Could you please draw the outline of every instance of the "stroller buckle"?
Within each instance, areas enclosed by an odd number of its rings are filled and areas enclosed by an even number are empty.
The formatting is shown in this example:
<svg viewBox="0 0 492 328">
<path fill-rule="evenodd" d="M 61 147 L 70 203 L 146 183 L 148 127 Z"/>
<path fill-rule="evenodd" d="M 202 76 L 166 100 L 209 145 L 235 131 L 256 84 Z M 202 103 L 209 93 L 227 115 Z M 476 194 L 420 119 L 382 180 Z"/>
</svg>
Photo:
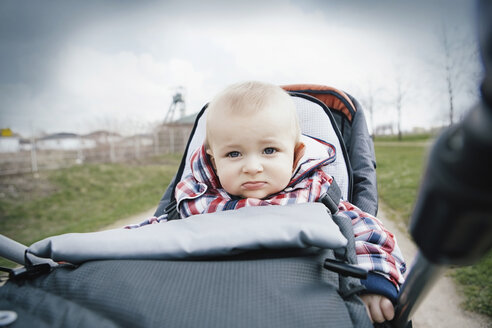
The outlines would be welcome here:
<svg viewBox="0 0 492 328">
<path fill-rule="evenodd" d="M 366 279 L 368 274 L 367 270 L 355 265 L 350 264 L 339 260 L 326 258 L 323 267 L 328 270 L 333 271 L 340 274 L 344 276 L 349 276 L 361 279 Z"/>
<path fill-rule="evenodd" d="M 13 280 L 17 280 L 32 279 L 47 273 L 51 272 L 52 268 L 48 262 L 39 264 L 12 269 L 0 267 L 0 271 L 7 272 L 9 276 L 9 279 Z"/>
</svg>

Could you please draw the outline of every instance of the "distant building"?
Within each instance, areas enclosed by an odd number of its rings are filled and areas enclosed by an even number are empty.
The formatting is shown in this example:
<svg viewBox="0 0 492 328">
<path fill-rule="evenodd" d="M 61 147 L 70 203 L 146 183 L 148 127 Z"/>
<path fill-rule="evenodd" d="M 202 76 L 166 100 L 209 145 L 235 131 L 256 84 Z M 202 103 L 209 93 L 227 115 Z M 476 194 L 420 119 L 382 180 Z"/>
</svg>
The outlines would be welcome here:
<svg viewBox="0 0 492 328">
<path fill-rule="evenodd" d="M 4 153 L 17 152 L 20 150 L 20 138 L 15 136 L 7 137 L 0 136 L 0 153 Z"/>
<path fill-rule="evenodd" d="M 394 135 L 394 127 L 392 123 L 386 123 L 388 124 L 383 124 L 376 126 L 374 133 L 376 135 Z"/>
<path fill-rule="evenodd" d="M 0 153 L 7 153 L 18 152 L 20 149 L 20 136 L 19 136 L 15 134 L 11 131 L 11 129 L 6 128 L 8 129 L 0 129 Z"/>
<path fill-rule="evenodd" d="M 180 153 L 184 151 L 198 113 L 196 113 L 181 118 L 175 121 L 162 124 L 158 127 L 156 132 L 157 134 L 156 142 L 160 152 L 167 153 Z"/>
<path fill-rule="evenodd" d="M 43 150 L 76 150 L 83 149 L 92 148 L 96 146 L 96 142 L 97 141 L 85 138 L 73 133 L 56 133 L 41 138 L 36 141 L 36 148 Z"/>
<path fill-rule="evenodd" d="M 192 127 L 198 115 L 198 113 L 193 113 L 195 114 L 192 114 L 182 117 L 179 119 L 175 121 L 164 125 L 189 125 Z"/>
<path fill-rule="evenodd" d="M 23 151 L 31 151 L 32 149 L 31 140 L 25 138 L 21 138 L 20 141 L 20 150 Z"/>
<path fill-rule="evenodd" d="M 123 138 L 118 144 L 123 146 L 130 147 L 138 145 L 139 146 L 152 146 L 154 142 L 154 138 L 152 134 L 139 134 L 135 135 Z"/>
<path fill-rule="evenodd" d="M 117 142 L 121 140 L 122 136 L 118 133 L 100 130 L 101 131 L 96 131 L 83 136 L 84 139 L 94 140 L 95 141 L 97 145 L 106 145 L 108 144 Z"/>
</svg>

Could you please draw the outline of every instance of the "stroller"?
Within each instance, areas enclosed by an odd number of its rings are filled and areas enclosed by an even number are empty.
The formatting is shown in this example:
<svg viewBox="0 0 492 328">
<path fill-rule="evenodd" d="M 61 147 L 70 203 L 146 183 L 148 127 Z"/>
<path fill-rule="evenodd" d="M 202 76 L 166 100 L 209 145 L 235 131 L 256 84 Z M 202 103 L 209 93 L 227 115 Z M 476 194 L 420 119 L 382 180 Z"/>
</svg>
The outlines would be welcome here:
<svg viewBox="0 0 492 328">
<path fill-rule="evenodd" d="M 324 204 L 303 204 L 299 207 L 277 206 L 262 208 L 262 215 L 254 207 L 231 218 L 227 213 L 227 220 L 241 229 L 224 229 L 224 215 L 212 216 L 193 224 L 196 230 L 186 226 L 193 218 L 133 230 L 131 237 L 124 228 L 87 234 L 71 234 L 51 237 L 27 247 L 0 235 L 0 255 L 24 266 L 9 270 L 9 281 L 0 288 L 0 325 L 14 327 L 50 327 L 54 326 L 105 327 L 316 327 L 323 326 L 346 327 L 372 327 L 357 293 L 361 290 L 359 279 L 365 276 L 356 266 L 352 227 L 332 213 L 332 221 L 316 221 L 320 213 L 326 214 L 332 202 L 343 196 L 367 212 L 375 214 L 377 203 L 372 142 L 367 133 L 362 109 L 355 99 L 335 89 L 319 86 L 296 85 L 284 87 L 291 92 L 299 109 L 302 128 L 315 135 L 320 130 L 328 135 L 319 136 L 333 142 L 339 154 L 332 171 L 340 186 L 339 192 L 330 195 Z M 490 249 L 492 225 L 486 208 L 492 199 L 489 149 L 492 145 L 492 94 L 484 82 L 482 103 L 474 108 L 463 122 L 445 131 L 432 149 L 426 175 L 414 213 L 410 230 L 421 250 L 400 292 L 394 320 L 386 325 L 397 327 L 410 327 L 412 313 L 443 267 L 452 264 L 472 264 Z M 156 216 L 176 213 L 172 189 L 186 172 L 189 153 L 202 139 L 204 108 L 199 115 L 177 175 L 165 193 L 156 211 Z M 249 239 L 246 227 L 277 239 Z M 469 207 L 458 204 L 474 204 L 474 214 L 483 209 L 483 215 L 473 215 L 474 224 L 464 224 L 469 218 Z M 479 181 L 453 173 L 457 172 L 484 172 Z M 468 191 L 465 195 L 451 186 L 460 185 Z M 491 5 L 484 4 L 484 14 L 491 13 Z M 492 32 L 492 20 L 482 20 L 489 23 L 485 31 Z M 485 53 L 486 68 L 492 57 L 491 53 Z M 163 240 L 171 240 L 171 244 L 159 244 Z M 307 222 L 307 226 L 299 227 L 298 222 Z M 314 113 L 318 116 L 313 120 L 307 119 Z M 249 218 L 248 225 L 243 225 L 245 217 Z"/>
<path fill-rule="evenodd" d="M 377 210 L 377 199 L 374 152 L 361 106 L 352 96 L 333 88 L 315 85 L 293 85 L 283 87 L 290 92 L 297 107 L 302 132 L 334 144 L 338 157 L 329 167 L 329 174 L 335 177 L 339 188 L 331 188 L 322 203 L 246 208 L 235 211 L 205 214 L 131 230 L 121 229 L 81 234 L 70 234 L 51 237 L 26 247 L 2 236 L 1 255 L 26 266 L 9 271 L 11 279 L 0 289 L 0 309 L 18 314 L 11 327 L 43 326 L 154 327 L 318 327 L 322 325 L 341 327 L 372 327 L 364 306 L 357 294 L 363 289 L 359 280 L 367 273 L 356 266 L 354 240 L 351 223 L 336 214 L 340 197 L 351 201 L 367 212 L 375 214 Z M 176 185 L 190 170 L 189 159 L 191 152 L 203 142 L 206 105 L 198 115 L 178 172 L 159 203 L 155 216 L 164 214 L 173 219 L 177 214 L 173 191 Z"/>
</svg>

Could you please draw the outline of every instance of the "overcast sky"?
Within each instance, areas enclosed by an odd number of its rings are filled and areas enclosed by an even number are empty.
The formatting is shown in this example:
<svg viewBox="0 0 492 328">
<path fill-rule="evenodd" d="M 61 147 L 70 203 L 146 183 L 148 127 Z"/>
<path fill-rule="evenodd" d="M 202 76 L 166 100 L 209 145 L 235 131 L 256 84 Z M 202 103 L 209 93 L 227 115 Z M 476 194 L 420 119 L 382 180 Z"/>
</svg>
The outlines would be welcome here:
<svg viewBox="0 0 492 328">
<path fill-rule="evenodd" d="M 429 1 L 377 0 L 246 1 L 239 3 L 228 1 L 25 1 L 1 0 L 0 5 L 0 128 L 8 127 L 25 136 L 47 132 L 68 132 L 85 133 L 98 129 L 119 129 L 125 134 L 143 130 L 164 119 L 177 86 L 184 86 L 187 115 L 196 112 L 219 91 L 229 84 L 250 79 L 266 81 L 278 84 L 311 83 L 330 85 L 347 91 L 366 104 L 370 89 L 374 95 L 374 125 L 390 123 L 396 119 L 395 103 L 397 84 L 404 90 L 403 107 L 403 128 L 445 124 L 447 103 L 444 75 L 442 43 L 443 29 L 456 49 L 458 91 L 456 107 L 459 115 L 473 102 L 479 74 L 479 62 L 476 54 L 474 1 L 463 0 Z"/>
</svg>

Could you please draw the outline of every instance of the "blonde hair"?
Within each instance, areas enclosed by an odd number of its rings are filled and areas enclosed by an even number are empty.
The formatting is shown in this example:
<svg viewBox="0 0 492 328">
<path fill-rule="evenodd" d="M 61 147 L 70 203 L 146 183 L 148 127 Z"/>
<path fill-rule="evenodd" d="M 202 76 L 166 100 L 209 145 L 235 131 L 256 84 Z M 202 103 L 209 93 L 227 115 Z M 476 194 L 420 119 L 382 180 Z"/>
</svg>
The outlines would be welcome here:
<svg viewBox="0 0 492 328">
<path fill-rule="evenodd" d="M 290 115 L 292 118 L 292 129 L 297 142 L 300 136 L 300 130 L 296 107 L 290 95 L 279 86 L 267 83 L 255 81 L 250 81 L 231 85 L 218 94 L 209 104 L 207 109 L 206 132 L 206 146 L 208 149 L 209 129 L 213 124 L 214 120 L 221 119 L 222 116 L 230 114 L 246 116 L 255 114 L 273 104 L 282 106 L 282 115 Z"/>
</svg>

